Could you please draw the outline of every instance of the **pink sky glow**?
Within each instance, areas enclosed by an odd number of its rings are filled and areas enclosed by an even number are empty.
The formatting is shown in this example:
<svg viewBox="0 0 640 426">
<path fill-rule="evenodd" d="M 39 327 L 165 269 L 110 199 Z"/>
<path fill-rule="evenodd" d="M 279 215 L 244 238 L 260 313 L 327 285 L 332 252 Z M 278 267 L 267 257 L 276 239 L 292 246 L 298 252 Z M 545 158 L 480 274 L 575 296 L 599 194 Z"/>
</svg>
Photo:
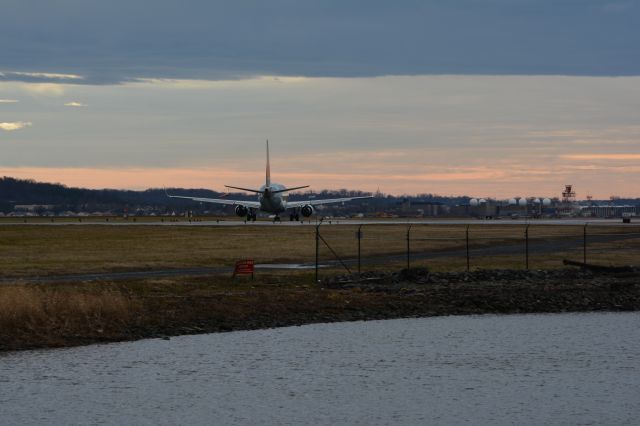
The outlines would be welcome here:
<svg viewBox="0 0 640 426">
<path fill-rule="evenodd" d="M 565 173 L 552 173 L 542 170 L 538 173 L 534 170 L 525 173 L 512 170 L 501 170 L 477 168 L 459 169 L 449 172 L 417 173 L 413 174 L 361 173 L 282 172 L 273 174 L 273 180 L 288 186 L 309 184 L 312 190 L 333 189 L 353 189 L 373 192 L 379 188 L 382 192 L 396 195 L 407 194 L 430 193 L 442 195 L 463 195 L 502 198 L 517 196 L 559 196 L 564 183 L 573 183 L 578 192 L 578 198 L 584 198 L 588 195 L 603 199 L 613 195 L 628 197 L 637 197 L 638 181 L 628 179 L 627 173 L 615 174 L 605 170 L 610 176 L 606 182 L 599 181 L 594 172 L 598 167 L 588 167 L 584 170 L 578 166 Z M 45 182 L 60 183 L 68 186 L 98 189 L 106 188 L 138 190 L 163 187 L 202 188 L 224 191 L 225 184 L 253 187 L 258 187 L 263 184 L 263 170 L 248 171 L 220 168 L 48 168 L 19 167 L 3 169 L 2 175 Z M 585 172 L 585 180 L 579 181 L 580 172 Z M 588 187 L 588 193 L 583 189 Z"/>
</svg>

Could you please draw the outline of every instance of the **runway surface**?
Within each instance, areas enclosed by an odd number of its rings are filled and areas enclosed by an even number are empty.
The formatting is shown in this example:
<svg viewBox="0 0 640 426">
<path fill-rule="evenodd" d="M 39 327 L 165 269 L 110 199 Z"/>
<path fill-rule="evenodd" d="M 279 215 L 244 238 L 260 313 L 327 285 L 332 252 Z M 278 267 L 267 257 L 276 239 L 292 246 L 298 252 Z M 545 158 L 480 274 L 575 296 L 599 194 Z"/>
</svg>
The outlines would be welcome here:
<svg viewBox="0 0 640 426">
<path fill-rule="evenodd" d="M 376 225 L 469 225 L 479 226 L 502 225 L 508 226 L 521 225 L 585 226 L 606 226 L 621 227 L 640 226 L 640 221 L 624 224 L 621 219 L 585 219 L 520 219 L 514 220 L 510 219 L 490 220 L 468 219 L 402 219 L 380 220 L 327 219 L 322 221 L 322 226 L 335 225 L 365 226 Z M 106 226 L 160 226 L 205 227 L 234 227 L 275 226 L 279 227 L 314 226 L 318 224 L 317 220 L 298 222 L 284 221 L 280 222 L 266 221 L 246 222 L 238 220 L 200 221 L 149 221 L 142 220 L 136 221 L 109 220 L 93 218 L 72 219 L 55 219 L 51 221 L 45 221 L 39 218 L 27 218 L 26 220 L 14 221 L 0 221 L 0 226 L 17 226 L 22 225 L 45 226 L 87 226 L 91 225 Z"/>
</svg>

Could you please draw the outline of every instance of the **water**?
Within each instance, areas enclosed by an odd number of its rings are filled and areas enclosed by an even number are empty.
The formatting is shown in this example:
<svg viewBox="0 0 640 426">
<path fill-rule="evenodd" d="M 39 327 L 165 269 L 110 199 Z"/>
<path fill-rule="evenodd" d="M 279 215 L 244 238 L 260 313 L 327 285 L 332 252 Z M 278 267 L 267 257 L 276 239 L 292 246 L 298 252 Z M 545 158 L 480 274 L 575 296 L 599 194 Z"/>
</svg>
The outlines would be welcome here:
<svg viewBox="0 0 640 426">
<path fill-rule="evenodd" d="M 382 425 L 387 424 L 532 424 L 609 425 L 638 424 L 640 417 L 640 313 L 592 313 L 586 314 L 491 316 L 467 316 L 315 325 L 268 330 L 194 336 L 67 349 L 11 353 L 0 356 L 0 424 L 42 424 L 194 424 L 326 424 Z"/>
</svg>

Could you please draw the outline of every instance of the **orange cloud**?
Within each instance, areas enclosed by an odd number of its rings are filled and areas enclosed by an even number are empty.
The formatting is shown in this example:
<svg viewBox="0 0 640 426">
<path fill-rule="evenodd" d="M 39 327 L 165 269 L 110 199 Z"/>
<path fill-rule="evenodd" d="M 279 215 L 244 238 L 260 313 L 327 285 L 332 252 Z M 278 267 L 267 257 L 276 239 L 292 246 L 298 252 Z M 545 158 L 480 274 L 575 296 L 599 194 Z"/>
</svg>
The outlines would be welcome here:
<svg viewBox="0 0 640 426">
<path fill-rule="evenodd" d="M 569 160 L 587 160 L 585 161 L 594 160 L 619 160 L 623 161 L 634 160 L 640 160 L 640 154 L 630 154 L 577 154 L 563 155 L 562 158 Z"/>
</svg>

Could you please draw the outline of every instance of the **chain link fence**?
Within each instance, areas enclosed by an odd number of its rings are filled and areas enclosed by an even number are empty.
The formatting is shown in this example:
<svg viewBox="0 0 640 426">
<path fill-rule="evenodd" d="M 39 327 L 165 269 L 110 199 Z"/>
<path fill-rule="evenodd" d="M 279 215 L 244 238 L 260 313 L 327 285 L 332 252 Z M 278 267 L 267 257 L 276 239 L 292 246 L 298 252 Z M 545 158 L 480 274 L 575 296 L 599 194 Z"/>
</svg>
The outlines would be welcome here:
<svg viewBox="0 0 640 426">
<path fill-rule="evenodd" d="M 446 271 L 459 271 L 475 269 L 552 269 L 561 267 L 568 262 L 574 264 L 590 264 L 610 267 L 640 265 L 640 225 L 617 226 L 587 223 L 580 225 L 549 225 L 533 223 L 524 225 L 498 224 L 459 225 L 415 224 L 399 225 L 395 224 L 331 225 L 321 223 L 315 227 L 316 249 L 315 253 L 316 277 L 324 270 L 343 270 L 349 273 L 362 273 L 366 271 L 395 268 L 428 267 L 433 270 Z"/>
</svg>

